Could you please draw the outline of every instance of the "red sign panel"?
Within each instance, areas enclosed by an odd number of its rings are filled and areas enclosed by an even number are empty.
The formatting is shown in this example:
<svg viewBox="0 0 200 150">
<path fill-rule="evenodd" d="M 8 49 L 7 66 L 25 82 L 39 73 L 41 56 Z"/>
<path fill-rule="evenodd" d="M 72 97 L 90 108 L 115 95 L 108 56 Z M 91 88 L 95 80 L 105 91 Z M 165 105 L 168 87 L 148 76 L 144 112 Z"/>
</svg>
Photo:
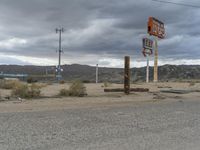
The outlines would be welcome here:
<svg viewBox="0 0 200 150">
<path fill-rule="evenodd" d="M 149 17 L 148 24 L 148 32 L 151 36 L 152 35 L 156 36 L 162 39 L 165 37 L 165 32 L 164 23 L 153 17 Z"/>
</svg>

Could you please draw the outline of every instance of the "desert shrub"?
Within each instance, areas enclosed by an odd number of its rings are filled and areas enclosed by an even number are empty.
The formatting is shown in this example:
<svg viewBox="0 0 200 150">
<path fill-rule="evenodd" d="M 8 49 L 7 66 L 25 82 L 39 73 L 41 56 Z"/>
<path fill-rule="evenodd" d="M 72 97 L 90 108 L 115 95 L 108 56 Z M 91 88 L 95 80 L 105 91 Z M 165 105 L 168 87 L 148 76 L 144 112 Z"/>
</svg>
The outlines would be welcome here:
<svg viewBox="0 0 200 150">
<path fill-rule="evenodd" d="M 104 82 L 104 87 L 108 87 L 111 86 L 111 83 L 107 82 Z"/>
<path fill-rule="evenodd" d="M 42 88 L 47 87 L 49 85 L 46 83 L 35 83 L 32 85 L 36 86 L 41 89 Z"/>
<path fill-rule="evenodd" d="M 12 91 L 12 96 L 14 96 L 22 98 L 36 98 L 40 97 L 40 92 L 41 94 L 40 87 L 38 85 L 34 84 L 29 85 L 25 84 L 23 84 L 16 86 Z"/>
<path fill-rule="evenodd" d="M 72 96 L 77 96 L 82 97 L 86 95 L 87 95 L 86 88 L 82 82 L 80 81 L 73 81 L 69 88 L 69 95 Z"/>
<path fill-rule="evenodd" d="M 82 97 L 87 95 L 86 88 L 82 82 L 78 81 L 73 81 L 68 90 L 66 89 L 61 89 L 59 93 L 60 96 L 71 96 L 78 97 Z"/>
<path fill-rule="evenodd" d="M 65 89 L 61 89 L 59 93 L 60 96 L 69 96 L 70 94 L 69 95 L 69 90 Z"/>
<path fill-rule="evenodd" d="M 33 83 L 37 82 L 37 80 L 31 77 L 28 77 L 27 79 L 27 83 Z"/>
<path fill-rule="evenodd" d="M 59 83 L 61 84 L 65 84 L 65 81 L 64 80 L 60 80 Z"/>
<path fill-rule="evenodd" d="M 33 84 L 30 86 L 29 87 L 29 94 L 30 98 L 35 98 L 40 97 L 41 92 L 41 88 L 42 86 L 41 85 Z"/>
<path fill-rule="evenodd" d="M 53 83 L 49 81 L 45 84 L 48 85 L 53 85 Z"/>
<path fill-rule="evenodd" d="M 83 80 L 83 83 L 91 83 L 90 80 Z"/>
<path fill-rule="evenodd" d="M 16 80 L 1 80 L 0 83 L 0 88 L 3 89 L 12 89 L 21 84 L 22 84 L 20 81 Z"/>
<path fill-rule="evenodd" d="M 87 95 L 86 88 L 82 82 L 80 81 L 73 81 L 68 90 L 66 89 L 61 89 L 59 93 L 60 96 L 75 96 L 82 97 Z"/>
<path fill-rule="evenodd" d="M 189 86 L 194 86 L 195 84 L 195 82 L 189 82 Z"/>
<path fill-rule="evenodd" d="M 28 97 L 28 85 L 26 84 L 22 84 L 24 85 L 19 85 L 15 87 L 12 91 L 12 96 L 16 96 L 19 97 L 24 98 Z"/>
</svg>

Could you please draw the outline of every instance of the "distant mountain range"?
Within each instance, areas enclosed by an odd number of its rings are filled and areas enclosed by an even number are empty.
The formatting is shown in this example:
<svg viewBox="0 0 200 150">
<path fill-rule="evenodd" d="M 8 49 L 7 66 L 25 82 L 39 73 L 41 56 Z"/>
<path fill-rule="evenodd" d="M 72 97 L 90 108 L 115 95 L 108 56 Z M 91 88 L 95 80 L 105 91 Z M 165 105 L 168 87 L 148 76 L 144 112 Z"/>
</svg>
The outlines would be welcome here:
<svg viewBox="0 0 200 150">
<path fill-rule="evenodd" d="M 164 81 L 171 80 L 192 79 L 200 79 L 200 65 L 178 65 L 180 66 L 172 65 L 165 65 L 158 68 L 159 72 L 159 80 Z M 69 81 L 78 79 L 83 81 L 86 82 L 95 82 L 95 73 L 96 67 L 85 65 L 74 64 L 70 65 L 64 65 L 62 66 L 63 70 L 62 74 L 64 79 Z M 0 71 L 1 73 L 10 74 L 22 74 L 35 75 L 35 77 L 38 75 L 55 74 L 55 67 L 51 66 L 32 66 L 6 65 L 0 65 Z M 102 82 L 116 82 L 120 83 L 123 82 L 123 68 L 113 68 L 99 67 L 99 81 Z M 132 68 L 131 71 L 131 80 L 134 81 L 144 81 L 145 79 L 146 71 L 146 67 L 141 67 L 143 68 Z M 150 67 L 150 80 L 154 79 L 153 78 L 153 67 Z"/>
</svg>

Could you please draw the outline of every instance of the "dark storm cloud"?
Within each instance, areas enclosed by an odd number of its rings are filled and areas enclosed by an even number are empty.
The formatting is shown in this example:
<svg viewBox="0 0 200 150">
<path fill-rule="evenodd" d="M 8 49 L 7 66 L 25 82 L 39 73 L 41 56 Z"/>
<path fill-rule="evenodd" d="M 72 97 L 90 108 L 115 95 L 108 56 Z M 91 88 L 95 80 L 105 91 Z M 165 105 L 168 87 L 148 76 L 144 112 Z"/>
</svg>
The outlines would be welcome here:
<svg viewBox="0 0 200 150">
<path fill-rule="evenodd" d="M 159 42 L 159 50 L 160 58 L 181 59 L 198 59 L 199 52 L 198 48 L 199 46 L 198 42 L 200 37 L 200 20 L 198 19 L 200 16 L 200 10 L 192 8 L 154 2 L 150 0 L 125 0 L 123 1 L 117 0 L 36 0 L 0 0 L 0 33 L 0 52 L 9 55 L 13 55 L 55 59 L 56 51 L 58 43 L 58 35 L 56 35 L 54 29 L 57 27 L 65 27 L 65 32 L 63 35 L 63 41 L 64 59 L 77 58 L 81 61 L 83 55 L 88 56 L 86 55 L 98 56 L 94 58 L 94 62 L 98 59 L 105 57 L 110 57 L 118 59 L 123 58 L 124 55 L 131 55 L 134 59 L 141 57 L 141 41 L 142 37 L 146 36 L 146 26 L 148 17 L 153 16 L 165 22 L 167 35 L 166 39 Z M 83 64 L 89 61 L 83 60 Z M 76 60 L 72 61 L 71 62 L 75 64 Z M 9 39 L 16 39 L 11 41 L 11 44 Z M 90 65 L 93 60 L 93 58 L 91 58 Z"/>
</svg>

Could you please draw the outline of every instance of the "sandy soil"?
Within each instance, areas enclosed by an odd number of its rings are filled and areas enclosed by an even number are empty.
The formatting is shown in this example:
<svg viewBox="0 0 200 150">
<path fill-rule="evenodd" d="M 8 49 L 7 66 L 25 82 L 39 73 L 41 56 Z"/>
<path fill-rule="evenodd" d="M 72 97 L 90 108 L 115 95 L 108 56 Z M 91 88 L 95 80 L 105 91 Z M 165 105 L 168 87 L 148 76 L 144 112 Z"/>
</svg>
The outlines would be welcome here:
<svg viewBox="0 0 200 150">
<path fill-rule="evenodd" d="M 15 112 L 34 111 L 38 111 L 53 110 L 71 108 L 90 107 L 107 106 L 128 105 L 131 103 L 135 103 L 154 102 L 174 100 L 180 100 L 180 101 L 185 99 L 189 100 L 194 99 L 199 99 L 200 95 L 200 92 L 193 92 L 186 94 L 160 93 L 160 90 L 167 89 L 172 89 L 195 90 L 200 90 L 200 84 L 198 83 L 192 86 L 188 83 L 177 83 L 168 82 L 164 83 L 150 83 L 148 84 L 144 83 L 132 84 L 131 87 L 148 88 L 150 89 L 150 92 L 146 92 L 142 93 L 139 92 L 135 93 L 131 93 L 130 95 L 126 95 L 123 93 L 105 93 L 104 90 L 103 84 L 85 84 L 87 90 L 88 96 L 83 98 L 77 97 L 72 97 L 54 98 L 59 92 L 60 89 L 69 87 L 69 84 L 56 84 L 48 85 L 42 88 L 42 95 L 48 98 L 30 100 L 18 99 L 10 101 L 4 101 L 0 103 L 0 112 Z M 9 90 L 0 90 L 1 95 L 2 97 L 9 96 L 11 91 Z M 108 88 L 116 88 L 123 87 L 123 84 L 111 84 Z"/>
</svg>

